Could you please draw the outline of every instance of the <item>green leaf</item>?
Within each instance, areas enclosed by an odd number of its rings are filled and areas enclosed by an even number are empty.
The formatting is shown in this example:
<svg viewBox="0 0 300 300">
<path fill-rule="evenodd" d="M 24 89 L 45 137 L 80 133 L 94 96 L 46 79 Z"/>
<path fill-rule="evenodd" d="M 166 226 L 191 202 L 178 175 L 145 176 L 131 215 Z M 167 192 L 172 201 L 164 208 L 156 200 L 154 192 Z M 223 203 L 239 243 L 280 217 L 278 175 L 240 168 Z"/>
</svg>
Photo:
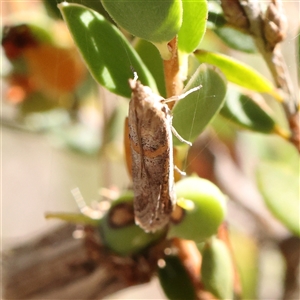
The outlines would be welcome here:
<svg viewBox="0 0 300 300">
<path fill-rule="evenodd" d="M 78 224 L 89 225 L 94 227 L 98 227 L 101 222 L 101 220 L 100 218 L 96 219 L 94 219 L 81 213 L 45 213 L 45 218 L 48 219 L 57 219 L 70 223 L 74 224 Z"/>
<path fill-rule="evenodd" d="M 112 22 L 113 22 L 109 15 L 103 7 L 100 1 L 101 0 L 69 0 L 66 2 L 71 3 L 75 3 L 83 5 L 96 11 L 102 15 L 108 20 Z M 44 4 L 49 15 L 54 18 L 58 18 L 61 19 L 62 17 L 60 11 L 58 7 L 58 3 L 61 3 L 66 1 L 64 0 L 43 0 Z"/>
<path fill-rule="evenodd" d="M 206 26 L 208 11 L 208 6 L 206 0 L 196 0 L 192 1 L 188 0 L 182 0 L 183 10 L 183 22 L 178 34 L 178 48 L 183 52 L 188 53 L 192 53 L 198 46 L 202 39 L 204 35 L 206 30 Z"/>
<path fill-rule="evenodd" d="M 225 75 L 228 81 L 230 81 L 236 84 L 254 91 L 271 94 L 274 98 L 280 101 L 282 100 L 282 96 L 278 94 L 274 85 L 267 79 L 259 73 L 254 69 L 249 66 L 230 57 L 220 54 L 212 52 L 201 50 L 196 50 L 195 55 L 200 62 L 205 62 L 217 66 Z"/>
<path fill-rule="evenodd" d="M 214 1 L 208 1 L 208 27 L 212 29 L 222 26 L 225 24 L 226 24 L 226 20 L 225 20 L 223 11 L 219 3 L 218 3 Z"/>
<path fill-rule="evenodd" d="M 210 242 L 206 244 L 202 253 L 202 259 L 201 276 L 204 287 L 219 299 L 233 299 L 233 280 L 234 274 L 232 262 L 231 257 L 226 245 L 223 241 L 213 238 Z"/>
<path fill-rule="evenodd" d="M 155 93 L 157 90 L 155 82 L 150 73 L 138 55 L 117 28 L 106 20 L 102 15 L 86 7 L 76 4 L 69 4 L 65 2 L 58 5 L 61 11 L 75 42 L 89 69 L 95 80 L 112 92 L 119 95 L 130 98 L 131 92 L 128 83 L 128 79 L 133 77 L 132 66 L 140 78 L 139 79 L 143 84 L 151 87 Z"/>
<path fill-rule="evenodd" d="M 224 27 L 226 26 L 214 29 L 214 31 L 217 35 L 220 38 L 230 47 L 233 49 L 248 53 L 256 53 L 257 49 L 251 36 L 242 32 L 230 27 Z"/>
<path fill-rule="evenodd" d="M 232 27 L 226 26 L 226 22 L 223 11 L 219 3 L 213 1 L 209 1 L 208 6 L 209 10 L 208 19 L 208 28 L 214 31 L 217 36 L 222 39 L 224 43 L 233 49 L 241 51 L 248 53 L 256 53 L 257 49 L 255 45 L 251 36 L 240 31 Z"/>
<path fill-rule="evenodd" d="M 285 164 L 281 163 L 267 162 L 263 162 L 258 165 L 257 176 L 258 185 L 266 204 L 275 217 L 281 221 L 290 231 L 299 236 L 300 236 L 300 205 L 299 188 L 300 184 L 299 179 L 299 167 L 297 171 Z"/>
<path fill-rule="evenodd" d="M 260 105 L 247 95 L 240 93 L 237 89 L 232 88 L 228 89 L 224 105 L 220 111 L 220 114 L 224 117 L 240 126 L 247 129 L 264 133 L 270 133 L 274 131 L 276 124 L 274 120 Z"/>
<path fill-rule="evenodd" d="M 131 0 L 129 3 L 128 0 L 101 0 L 104 7 L 118 25 L 119 26 L 125 29 L 133 35 L 147 40 L 156 43 L 169 42 L 178 32 L 182 22 L 182 4 L 180 0 L 157 1 L 158 0 Z"/>
<path fill-rule="evenodd" d="M 47 12 L 49 15 L 50 16 L 55 19 L 61 19 L 61 15 L 59 9 L 57 8 L 57 4 L 58 4 L 57 0 L 43 0 L 43 2 Z M 60 2 L 62 2 L 61 0 Z"/>
<path fill-rule="evenodd" d="M 174 127 L 181 137 L 188 141 L 193 142 L 208 124 L 212 119 L 215 114 L 219 111 L 223 103 L 226 92 L 226 80 L 222 74 L 215 68 L 204 64 L 202 64 L 197 70 L 184 89 L 186 91 L 201 84 L 202 88 L 198 91 L 191 93 L 183 99 L 177 102 L 173 109 L 173 125 Z M 174 136 L 174 144 L 177 145 L 183 144 Z"/>
<path fill-rule="evenodd" d="M 133 46 L 153 76 L 156 81 L 157 86 L 159 91 L 159 94 L 163 97 L 167 96 L 166 95 L 165 79 L 164 76 L 163 62 L 158 50 L 157 49 L 153 44 L 143 39 L 138 39 L 137 43 Z"/>
</svg>

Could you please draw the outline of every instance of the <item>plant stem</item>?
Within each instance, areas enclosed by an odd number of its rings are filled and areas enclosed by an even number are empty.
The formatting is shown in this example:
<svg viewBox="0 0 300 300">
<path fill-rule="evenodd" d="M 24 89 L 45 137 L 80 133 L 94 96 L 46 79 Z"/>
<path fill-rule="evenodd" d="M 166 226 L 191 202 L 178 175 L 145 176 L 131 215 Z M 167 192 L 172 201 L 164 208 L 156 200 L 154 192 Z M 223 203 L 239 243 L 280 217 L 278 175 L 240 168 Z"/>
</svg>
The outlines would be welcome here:
<svg viewBox="0 0 300 300">
<path fill-rule="evenodd" d="M 282 10 L 282 4 L 280 0 L 271 0 L 268 7 L 267 12 L 263 14 L 257 1 L 247 0 L 221 0 L 223 10 L 228 23 L 238 29 L 251 35 L 258 49 L 265 61 L 271 73 L 277 87 L 282 91 L 283 97 L 282 106 L 284 110 L 291 132 L 289 139 L 296 147 L 300 153 L 300 123 L 299 104 L 293 88 L 293 85 L 285 62 L 279 44 L 283 39 L 285 35 L 285 25 L 286 17 Z M 243 20 L 246 18 L 248 22 L 237 22 L 237 16 Z M 274 31 L 267 26 L 271 24 L 276 27 Z M 230 13 L 233 6 L 235 9 L 235 14 Z"/>
<path fill-rule="evenodd" d="M 69 224 L 61 227 L 50 233 L 44 234 L 41 238 L 28 242 L 24 245 L 3 253 L 3 299 L 80 299 L 84 300 L 91 299 L 103 299 L 112 294 L 127 287 L 149 282 L 157 267 L 156 262 L 162 255 L 165 245 L 159 244 L 151 248 L 147 254 L 134 257 L 118 257 L 102 245 L 98 233 L 91 227 L 86 227 L 82 233 L 82 238 L 73 238 L 74 232 L 78 230 L 77 226 Z"/>
<path fill-rule="evenodd" d="M 180 79 L 179 65 L 178 54 L 177 41 L 177 37 L 174 38 L 174 39 L 170 41 L 168 45 L 170 50 L 172 54 L 171 59 L 163 61 L 164 69 L 164 73 L 166 85 L 166 92 L 167 98 L 180 94 L 183 88 L 183 84 L 181 78 Z M 168 103 L 168 104 L 171 109 L 174 104 L 174 102 L 173 102 Z"/>
<path fill-rule="evenodd" d="M 250 27 L 249 32 L 253 37 L 257 47 L 267 64 L 277 87 L 282 90 L 284 100 L 282 104 L 291 132 L 290 141 L 295 145 L 300 153 L 300 128 L 299 130 L 300 123 L 299 118 L 300 118 L 297 101 L 297 98 L 294 92 L 292 82 L 280 48 L 279 43 L 277 43 L 273 47 L 266 39 L 267 34 L 264 30 L 264 19 L 258 3 L 248 0 L 239 0 L 249 21 Z M 271 2 L 279 6 L 281 1 L 273 1 Z M 278 10 L 282 18 L 284 18 L 283 12 Z"/>
</svg>

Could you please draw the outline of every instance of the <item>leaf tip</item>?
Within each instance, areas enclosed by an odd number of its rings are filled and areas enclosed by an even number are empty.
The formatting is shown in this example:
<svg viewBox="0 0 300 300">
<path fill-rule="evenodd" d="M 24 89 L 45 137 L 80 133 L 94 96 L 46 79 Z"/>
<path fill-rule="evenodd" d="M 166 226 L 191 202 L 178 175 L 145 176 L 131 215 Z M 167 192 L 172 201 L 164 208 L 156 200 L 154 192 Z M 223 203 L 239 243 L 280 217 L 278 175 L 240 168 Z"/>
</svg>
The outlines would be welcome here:
<svg viewBox="0 0 300 300">
<path fill-rule="evenodd" d="M 59 3 L 58 2 L 57 7 L 61 10 L 65 7 L 69 6 L 69 3 L 65 1 Z"/>
</svg>

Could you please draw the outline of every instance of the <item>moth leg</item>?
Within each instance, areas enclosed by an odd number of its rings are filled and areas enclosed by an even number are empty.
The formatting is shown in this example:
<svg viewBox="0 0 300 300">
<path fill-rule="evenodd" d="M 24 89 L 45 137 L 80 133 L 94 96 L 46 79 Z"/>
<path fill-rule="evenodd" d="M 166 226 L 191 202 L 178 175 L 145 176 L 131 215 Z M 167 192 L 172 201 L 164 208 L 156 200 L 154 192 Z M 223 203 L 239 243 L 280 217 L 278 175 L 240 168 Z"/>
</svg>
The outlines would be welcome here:
<svg viewBox="0 0 300 300">
<path fill-rule="evenodd" d="M 134 76 L 133 80 L 136 81 L 137 81 L 138 77 L 137 73 L 138 72 L 134 71 Z"/>
<path fill-rule="evenodd" d="M 186 172 L 185 172 L 181 170 L 175 165 L 174 166 L 174 170 L 176 170 L 180 175 L 185 176 L 186 176 Z"/>
<path fill-rule="evenodd" d="M 173 126 L 171 128 L 172 132 L 176 138 L 177 137 L 181 142 L 188 144 L 190 146 L 192 146 L 192 143 L 182 138 Z"/>
<path fill-rule="evenodd" d="M 178 101 L 184 98 L 190 94 L 201 89 L 202 85 L 199 85 L 199 86 L 192 88 L 186 92 L 180 95 L 173 96 L 169 98 L 164 100 L 163 102 L 166 103 L 174 101 Z"/>
</svg>

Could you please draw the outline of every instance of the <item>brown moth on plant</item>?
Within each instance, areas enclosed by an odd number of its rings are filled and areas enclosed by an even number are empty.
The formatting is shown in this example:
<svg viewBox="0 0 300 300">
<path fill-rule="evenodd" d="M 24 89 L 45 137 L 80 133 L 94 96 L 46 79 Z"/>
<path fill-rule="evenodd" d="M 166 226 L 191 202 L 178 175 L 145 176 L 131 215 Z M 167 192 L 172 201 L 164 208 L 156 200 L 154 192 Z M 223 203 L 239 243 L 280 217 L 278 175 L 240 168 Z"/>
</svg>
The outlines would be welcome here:
<svg viewBox="0 0 300 300">
<path fill-rule="evenodd" d="M 166 99 L 152 92 L 150 88 L 141 84 L 141 82 L 135 79 L 130 79 L 129 83 L 132 93 L 129 109 L 128 121 L 130 145 L 132 164 L 132 173 L 134 196 L 134 204 L 135 222 L 147 232 L 154 232 L 162 228 L 167 225 L 176 202 L 176 196 L 174 190 L 174 183 L 173 144 L 172 133 L 183 142 L 192 145 L 181 138 L 172 126 L 172 114 L 166 103 L 172 101 L 180 100 L 190 93 L 200 89 L 200 87 L 196 87 L 181 95 Z"/>
</svg>

